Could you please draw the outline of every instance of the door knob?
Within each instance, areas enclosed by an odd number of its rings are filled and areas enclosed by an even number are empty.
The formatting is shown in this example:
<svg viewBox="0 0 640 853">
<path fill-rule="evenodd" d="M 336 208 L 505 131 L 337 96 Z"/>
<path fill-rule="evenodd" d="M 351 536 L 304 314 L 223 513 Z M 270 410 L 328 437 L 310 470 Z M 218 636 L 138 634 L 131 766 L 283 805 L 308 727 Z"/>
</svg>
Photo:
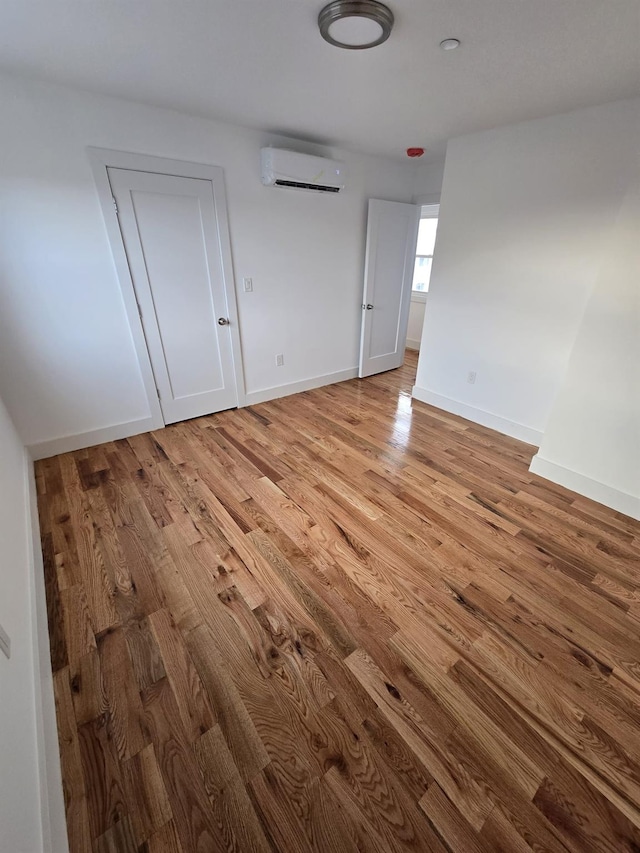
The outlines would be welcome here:
<svg viewBox="0 0 640 853">
<path fill-rule="evenodd" d="M 367 310 L 369 310 L 373 309 L 374 306 L 371 304 L 367 304 L 366 307 Z"/>
<path fill-rule="evenodd" d="M 222 326 L 229 325 L 230 323 L 229 319 L 222 317 L 221 317 L 217 320 L 218 324 Z"/>
</svg>

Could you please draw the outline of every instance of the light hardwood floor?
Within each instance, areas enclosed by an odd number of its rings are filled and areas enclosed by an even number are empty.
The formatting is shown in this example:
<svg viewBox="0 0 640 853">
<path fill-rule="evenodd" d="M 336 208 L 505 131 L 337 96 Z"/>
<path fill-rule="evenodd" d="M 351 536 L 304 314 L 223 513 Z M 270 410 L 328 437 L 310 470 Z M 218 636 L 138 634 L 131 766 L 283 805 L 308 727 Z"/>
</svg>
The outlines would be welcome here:
<svg viewBox="0 0 640 853">
<path fill-rule="evenodd" d="M 37 463 L 51 646 L 71 853 L 208 853 L 212 851 L 520 851 L 640 851 L 640 524 L 528 473 L 533 448 L 410 399 L 416 356 L 411 352 L 403 369 L 209 417 Z"/>
</svg>

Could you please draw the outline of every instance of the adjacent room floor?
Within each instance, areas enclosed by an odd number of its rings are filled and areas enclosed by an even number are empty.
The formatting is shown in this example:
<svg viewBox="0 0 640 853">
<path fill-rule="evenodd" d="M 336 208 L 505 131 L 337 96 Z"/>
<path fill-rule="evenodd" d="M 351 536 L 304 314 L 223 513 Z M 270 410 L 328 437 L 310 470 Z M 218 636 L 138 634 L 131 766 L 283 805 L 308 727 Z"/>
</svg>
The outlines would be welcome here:
<svg viewBox="0 0 640 853">
<path fill-rule="evenodd" d="M 532 447 L 411 400 L 415 353 L 402 369 L 176 425 L 161 430 L 37 463 L 51 642 L 67 818 L 72 853 L 195 851 L 479 851 L 638 851 L 640 847 L 640 524 L 528 473 Z"/>
</svg>

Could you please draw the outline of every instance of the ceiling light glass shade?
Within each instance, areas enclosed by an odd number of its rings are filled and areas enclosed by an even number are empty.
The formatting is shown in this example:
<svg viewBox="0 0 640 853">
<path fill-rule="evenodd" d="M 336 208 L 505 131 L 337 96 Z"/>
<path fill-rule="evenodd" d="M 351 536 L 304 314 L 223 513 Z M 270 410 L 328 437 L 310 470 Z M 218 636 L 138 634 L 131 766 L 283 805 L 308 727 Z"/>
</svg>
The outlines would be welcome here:
<svg viewBox="0 0 640 853">
<path fill-rule="evenodd" d="M 394 17 L 390 9 L 376 0 L 336 0 L 323 8 L 318 17 L 318 24 L 322 37 L 332 45 L 348 49 L 363 49 L 376 46 L 387 40 L 393 27 Z"/>
</svg>

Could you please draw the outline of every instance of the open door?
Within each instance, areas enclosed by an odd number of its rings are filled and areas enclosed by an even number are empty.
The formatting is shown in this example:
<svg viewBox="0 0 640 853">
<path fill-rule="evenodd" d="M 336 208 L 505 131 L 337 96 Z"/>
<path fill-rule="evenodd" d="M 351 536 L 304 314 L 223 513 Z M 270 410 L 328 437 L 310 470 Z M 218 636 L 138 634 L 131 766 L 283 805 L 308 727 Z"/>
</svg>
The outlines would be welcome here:
<svg viewBox="0 0 640 853">
<path fill-rule="evenodd" d="M 421 207 L 416 205 L 369 199 L 362 319 L 359 376 L 363 377 L 402 366 L 404 357 L 417 238 Z"/>
</svg>

